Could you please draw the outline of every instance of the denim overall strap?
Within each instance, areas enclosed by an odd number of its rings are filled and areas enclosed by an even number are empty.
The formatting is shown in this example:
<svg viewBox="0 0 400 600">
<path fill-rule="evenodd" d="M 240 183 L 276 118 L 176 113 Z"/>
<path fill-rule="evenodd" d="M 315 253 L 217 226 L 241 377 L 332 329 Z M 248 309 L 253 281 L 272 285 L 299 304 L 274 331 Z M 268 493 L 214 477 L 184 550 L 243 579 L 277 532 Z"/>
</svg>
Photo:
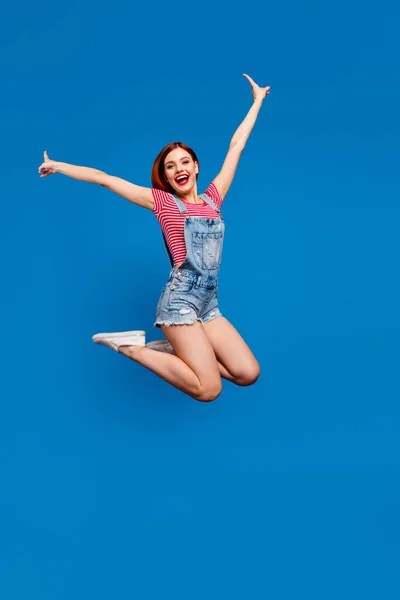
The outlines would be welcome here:
<svg viewBox="0 0 400 600">
<path fill-rule="evenodd" d="M 217 212 L 220 213 L 220 209 L 216 206 L 212 199 L 206 194 L 200 194 L 199 197 L 201 198 L 210 206 Z M 187 212 L 187 208 L 181 200 L 176 196 L 171 194 L 172 197 L 177 205 L 178 209 L 179 209 L 180 213 Z"/>
<path fill-rule="evenodd" d="M 187 209 L 181 200 L 176 196 L 172 194 L 171 195 L 177 205 L 178 209 L 180 213 L 187 212 Z M 173 267 L 173 258 L 169 248 L 167 242 L 166 238 L 163 232 L 162 233 L 164 242 L 167 252 L 171 266 Z"/>
<path fill-rule="evenodd" d="M 171 194 L 172 197 L 177 205 L 178 209 L 180 213 L 187 212 L 187 209 L 183 202 L 176 196 Z"/>
<path fill-rule="evenodd" d="M 220 209 L 218 208 L 210 197 L 208 197 L 208 195 L 204 193 L 199 196 L 201 198 L 210 206 L 217 212 L 220 213 Z"/>
</svg>

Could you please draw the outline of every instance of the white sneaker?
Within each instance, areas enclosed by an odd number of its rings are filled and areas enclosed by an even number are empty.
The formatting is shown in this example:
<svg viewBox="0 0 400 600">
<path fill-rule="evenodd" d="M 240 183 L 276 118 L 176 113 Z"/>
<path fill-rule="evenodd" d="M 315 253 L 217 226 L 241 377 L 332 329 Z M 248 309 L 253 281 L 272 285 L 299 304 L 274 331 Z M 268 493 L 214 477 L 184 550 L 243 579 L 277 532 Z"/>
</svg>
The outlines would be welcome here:
<svg viewBox="0 0 400 600">
<path fill-rule="evenodd" d="M 118 352 L 120 346 L 145 346 L 145 331 L 137 330 L 139 331 L 131 331 L 111 333 L 100 333 L 93 336 L 92 339 L 96 344 L 101 344 L 106 346 Z"/>
<path fill-rule="evenodd" d="M 174 351 L 172 345 L 166 340 L 158 340 L 147 343 L 146 346 L 147 347 L 154 350 L 162 352 L 171 353 L 171 355 Z"/>
</svg>

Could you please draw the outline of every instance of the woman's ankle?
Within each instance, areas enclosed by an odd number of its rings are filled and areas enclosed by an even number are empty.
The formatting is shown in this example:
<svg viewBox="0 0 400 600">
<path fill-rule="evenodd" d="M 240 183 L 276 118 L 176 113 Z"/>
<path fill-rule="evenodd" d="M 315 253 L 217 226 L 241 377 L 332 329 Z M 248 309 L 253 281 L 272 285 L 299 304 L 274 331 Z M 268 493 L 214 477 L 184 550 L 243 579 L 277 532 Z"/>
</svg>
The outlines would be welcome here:
<svg viewBox="0 0 400 600">
<path fill-rule="evenodd" d="M 120 346 L 118 350 L 119 353 L 123 354 L 129 358 L 133 360 L 137 360 L 139 355 L 141 354 L 142 350 L 146 348 L 146 346 L 136 346 L 130 345 L 132 346 Z"/>
</svg>

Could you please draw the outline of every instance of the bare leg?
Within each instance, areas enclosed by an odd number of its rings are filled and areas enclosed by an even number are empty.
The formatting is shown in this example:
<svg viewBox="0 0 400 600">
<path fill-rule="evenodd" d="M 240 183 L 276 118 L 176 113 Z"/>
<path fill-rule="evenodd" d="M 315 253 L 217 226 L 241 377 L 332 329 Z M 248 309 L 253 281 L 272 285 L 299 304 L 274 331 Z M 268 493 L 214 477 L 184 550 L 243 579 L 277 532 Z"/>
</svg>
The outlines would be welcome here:
<svg viewBox="0 0 400 600">
<path fill-rule="evenodd" d="M 208 401 L 215 399 L 220 393 L 222 388 L 218 365 L 212 346 L 205 332 L 204 326 L 199 321 L 191 325 L 180 325 L 163 327 L 163 331 L 175 351 L 176 355 L 156 351 L 144 346 L 121 346 L 119 352 L 142 365 L 161 377 L 166 381 L 197 400 Z"/>
<path fill-rule="evenodd" d="M 217 362 L 220 374 L 221 377 L 232 382 L 233 383 L 235 383 L 235 379 L 227 370 L 222 363 L 217 360 Z M 176 356 L 176 354 L 175 350 L 168 349 L 166 352 L 170 354 L 172 354 Z M 160 350 L 159 351 L 163 352 L 166 350 Z"/>
<path fill-rule="evenodd" d="M 224 366 L 222 363 L 217 360 L 218 365 L 220 374 L 221 377 L 233 383 L 237 383 L 237 382 L 234 376 L 232 376 Z"/>
<path fill-rule="evenodd" d="M 217 359 L 221 376 L 238 385 L 244 386 L 251 385 L 257 381 L 260 373 L 260 368 L 258 363 L 251 351 L 241 336 L 228 320 L 223 317 L 219 317 L 203 325 L 212 346 Z"/>
<path fill-rule="evenodd" d="M 204 329 L 211 344 L 215 355 L 219 371 L 221 377 L 233 383 L 243 386 L 253 384 L 258 378 L 260 371 L 258 363 L 245 342 L 234 327 L 224 317 L 220 317 L 204 325 Z M 172 354 L 176 356 L 175 350 L 172 350 Z M 167 354 L 171 355 L 170 349 Z"/>
</svg>

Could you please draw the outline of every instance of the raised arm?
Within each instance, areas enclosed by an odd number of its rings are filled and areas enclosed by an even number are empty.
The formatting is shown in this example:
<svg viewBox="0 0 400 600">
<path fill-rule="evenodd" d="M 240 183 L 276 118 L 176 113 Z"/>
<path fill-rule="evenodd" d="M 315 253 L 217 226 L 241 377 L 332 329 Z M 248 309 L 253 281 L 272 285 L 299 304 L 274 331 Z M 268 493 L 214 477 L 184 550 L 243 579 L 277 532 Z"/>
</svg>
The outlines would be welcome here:
<svg viewBox="0 0 400 600">
<path fill-rule="evenodd" d="M 121 196 L 133 203 L 148 209 L 153 209 L 154 203 L 151 189 L 133 184 L 118 177 L 112 176 L 102 171 L 92 168 L 73 165 L 66 163 L 53 161 L 49 159 L 46 150 L 44 153 L 44 161 L 39 168 L 40 177 L 45 177 L 52 174 L 60 173 L 77 180 L 100 185 Z"/>
<path fill-rule="evenodd" d="M 262 88 L 255 83 L 252 78 L 245 74 L 244 75 L 251 84 L 254 101 L 245 118 L 236 131 L 233 136 L 230 143 L 229 149 L 220 172 L 213 181 L 214 184 L 218 190 L 221 197 L 224 198 L 228 191 L 233 180 L 240 157 L 243 150 L 257 119 L 258 114 L 263 102 L 264 98 L 269 94 L 270 86 Z"/>
</svg>

